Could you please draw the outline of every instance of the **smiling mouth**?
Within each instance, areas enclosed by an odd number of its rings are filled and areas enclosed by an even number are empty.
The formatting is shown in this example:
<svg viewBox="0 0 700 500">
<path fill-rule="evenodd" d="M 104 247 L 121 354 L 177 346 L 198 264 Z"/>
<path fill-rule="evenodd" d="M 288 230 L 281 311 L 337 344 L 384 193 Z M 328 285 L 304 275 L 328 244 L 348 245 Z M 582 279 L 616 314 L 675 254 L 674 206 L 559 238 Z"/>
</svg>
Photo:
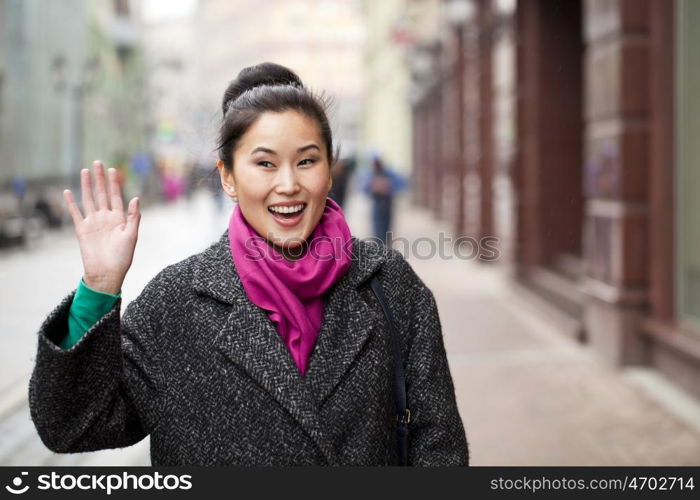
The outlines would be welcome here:
<svg viewBox="0 0 700 500">
<path fill-rule="evenodd" d="M 294 219 L 300 216 L 304 211 L 307 205 L 307 204 L 302 202 L 297 205 L 289 206 L 272 206 L 268 207 L 268 211 L 273 215 L 273 217 L 285 220 L 289 220 Z"/>
</svg>

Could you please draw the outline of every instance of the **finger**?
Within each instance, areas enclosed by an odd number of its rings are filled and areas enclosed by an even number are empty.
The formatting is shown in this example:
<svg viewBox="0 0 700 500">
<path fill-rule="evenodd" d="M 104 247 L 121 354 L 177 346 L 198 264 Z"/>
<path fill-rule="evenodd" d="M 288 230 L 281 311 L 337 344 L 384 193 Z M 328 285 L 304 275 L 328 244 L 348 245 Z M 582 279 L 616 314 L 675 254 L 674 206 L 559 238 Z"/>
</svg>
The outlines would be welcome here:
<svg viewBox="0 0 700 500">
<path fill-rule="evenodd" d="M 68 209 L 73 221 L 76 228 L 78 224 L 84 220 L 70 190 L 67 189 L 62 192 L 67 203 Z"/>
<path fill-rule="evenodd" d="M 114 168 L 109 168 L 108 172 L 110 199 L 112 209 L 117 211 L 123 215 L 124 210 L 122 198 L 121 187 L 119 184 L 118 179 L 117 170 Z"/>
<path fill-rule="evenodd" d="M 141 215 L 139 208 L 140 201 L 137 196 L 130 201 L 128 205 L 127 218 L 127 222 L 126 226 L 128 231 L 137 231 Z"/>
<path fill-rule="evenodd" d="M 97 204 L 97 210 L 101 209 L 110 210 L 110 205 L 108 196 L 105 176 L 104 165 L 100 162 L 97 161 L 93 163 L 93 168 L 95 172 L 95 193 Z"/>
<path fill-rule="evenodd" d="M 92 193 L 92 187 L 91 174 L 89 169 L 81 169 L 81 196 L 83 208 L 86 216 L 94 212 L 95 208 Z"/>
</svg>

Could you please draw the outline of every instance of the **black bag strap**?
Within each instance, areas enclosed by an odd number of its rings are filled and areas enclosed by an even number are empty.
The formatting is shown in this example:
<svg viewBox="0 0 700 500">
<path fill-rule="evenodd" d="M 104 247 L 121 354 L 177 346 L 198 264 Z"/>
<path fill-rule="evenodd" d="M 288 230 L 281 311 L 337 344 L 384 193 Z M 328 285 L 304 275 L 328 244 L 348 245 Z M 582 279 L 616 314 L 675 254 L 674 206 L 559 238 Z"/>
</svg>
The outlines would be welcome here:
<svg viewBox="0 0 700 500">
<path fill-rule="evenodd" d="M 407 465 L 407 439 L 408 431 L 407 426 L 410 421 L 410 411 L 407 407 L 404 365 L 401 350 L 401 346 L 400 337 L 389 304 L 379 281 L 375 275 L 369 284 L 379 303 L 387 320 L 392 339 L 394 363 L 394 389 L 397 424 L 397 440 L 400 464 Z"/>
</svg>

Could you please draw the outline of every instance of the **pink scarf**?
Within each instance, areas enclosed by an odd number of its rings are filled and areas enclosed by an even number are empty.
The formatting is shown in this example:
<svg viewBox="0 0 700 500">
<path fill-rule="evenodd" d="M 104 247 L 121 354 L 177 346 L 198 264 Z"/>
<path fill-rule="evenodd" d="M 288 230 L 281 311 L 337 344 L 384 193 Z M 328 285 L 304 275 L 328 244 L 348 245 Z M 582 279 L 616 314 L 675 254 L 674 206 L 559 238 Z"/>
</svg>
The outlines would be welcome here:
<svg viewBox="0 0 700 500">
<path fill-rule="evenodd" d="M 238 205 L 235 206 L 229 224 L 230 250 L 245 291 L 249 299 L 267 312 L 296 364 L 302 376 L 306 374 L 310 358 L 320 330 L 324 309 L 323 296 L 346 272 L 350 266 L 352 241 L 350 231 L 341 209 L 332 199 L 327 198 L 325 209 L 319 222 L 307 241 L 308 245 L 304 254 L 297 261 L 288 261 L 259 235 L 254 230 L 244 218 Z"/>
</svg>

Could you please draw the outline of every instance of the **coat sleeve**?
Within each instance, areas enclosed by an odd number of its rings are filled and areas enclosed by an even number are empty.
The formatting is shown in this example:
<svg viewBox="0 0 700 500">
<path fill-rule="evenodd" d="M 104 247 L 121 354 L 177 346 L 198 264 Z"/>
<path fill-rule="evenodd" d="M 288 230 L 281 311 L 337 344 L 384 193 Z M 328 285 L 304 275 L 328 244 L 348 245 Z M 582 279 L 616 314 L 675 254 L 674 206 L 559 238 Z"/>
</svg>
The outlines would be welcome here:
<svg viewBox="0 0 700 500">
<path fill-rule="evenodd" d="M 406 370 L 407 405 L 411 413 L 411 421 L 408 426 L 409 438 L 408 460 L 410 465 L 427 466 L 446 466 L 469 465 L 468 445 L 462 421 L 457 406 L 453 381 L 448 364 L 437 306 L 433 295 L 403 258 L 399 256 L 401 274 L 409 288 L 403 297 L 410 297 L 410 303 L 406 304 L 409 337 L 407 341 Z"/>
<path fill-rule="evenodd" d="M 157 276 L 126 309 L 124 316 L 120 319 L 121 297 L 70 349 L 64 350 L 58 345 L 68 332 L 68 315 L 75 291 L 69 294 L 45 320 L 39 330 L 35 364 L 29 385 L 29 400 L 31 417 L 42 441 L 51 450 L 58 453 L 71 453 L 129 446 L 138 442 L 150 433 L 157 424 L 163 397 L 163 379 L 157 353 L 155 336 L 159 329 L 157 306 L 159 287 L 154 286 Z"/>
</svg>

